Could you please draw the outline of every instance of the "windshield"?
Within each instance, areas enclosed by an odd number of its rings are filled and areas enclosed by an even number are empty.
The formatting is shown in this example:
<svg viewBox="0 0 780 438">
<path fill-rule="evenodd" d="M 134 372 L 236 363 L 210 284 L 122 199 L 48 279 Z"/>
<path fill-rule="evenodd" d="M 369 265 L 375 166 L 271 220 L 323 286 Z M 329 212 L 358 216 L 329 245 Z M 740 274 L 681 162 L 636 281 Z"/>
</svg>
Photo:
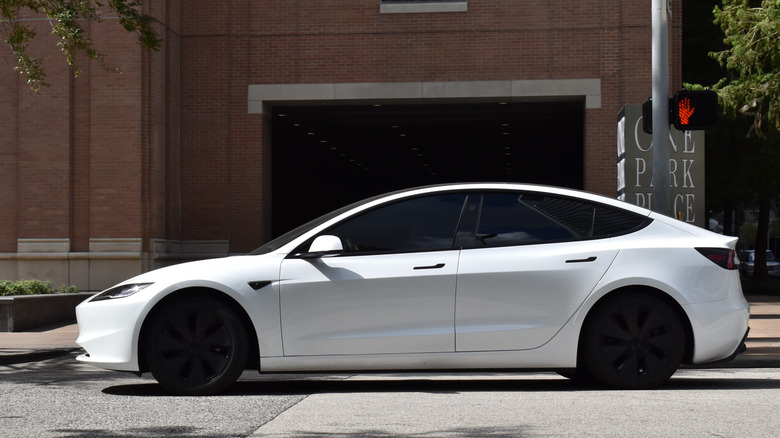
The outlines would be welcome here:
<svg viewBox="0 0 780 438">
<path fill-rule="evenodd" d="M 376 199 L 387 196 L 389 194 L 383 194 L 356 202 L 333 211 L 310 221 L 268 242 L 251 252 L 250 255 L 259 255 L 269 253 L 282 247 L 299 237 L 311 229 L 316 227 L 349 210 L 373 201 Z"/>
</svg>

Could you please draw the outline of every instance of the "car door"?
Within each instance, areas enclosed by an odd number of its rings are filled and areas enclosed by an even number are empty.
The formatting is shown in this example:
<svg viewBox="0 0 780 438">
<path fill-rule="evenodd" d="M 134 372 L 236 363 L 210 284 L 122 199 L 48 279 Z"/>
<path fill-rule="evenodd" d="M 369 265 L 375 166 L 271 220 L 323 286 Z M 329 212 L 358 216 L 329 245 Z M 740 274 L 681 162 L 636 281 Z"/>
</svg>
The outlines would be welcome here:
<svg viewBox="0 0 780 438">
<path fill-rule="evenodd" d="M 444 194 L 409 199 L 382 206 L 343 221 L 320 234 L 337 236 L 345 248 L 339 255 L 310 258 L 305 258 L 292 254 L 281 263 L 280 299 L 284 355 L 340 355 L 394 353 L 454 352 L 454 311 L 457 268 L 460 250 L 453 248 L 453 239 L 466 194 Z"/>
<path fill-rule="evenodd" d="M 539 347 L 554 336 L 582 303 L 608 269 L 618 252 L 604 232 L 594 234 L 594 224 L 603 223 L 606 216 L 615 216 L 616 212 L 598 209 L 593 205 L 577 200 L 512 192 L 484 194 L 476 234 L 471 248 L 462 250 L 458 275 L 456 314 L 456 351 L 518 350 Z M 613 225 L 607 224 L 600 228 L 615 229 Z M 594 218 L 601 211 L 600 222 Z"/>
</svg>

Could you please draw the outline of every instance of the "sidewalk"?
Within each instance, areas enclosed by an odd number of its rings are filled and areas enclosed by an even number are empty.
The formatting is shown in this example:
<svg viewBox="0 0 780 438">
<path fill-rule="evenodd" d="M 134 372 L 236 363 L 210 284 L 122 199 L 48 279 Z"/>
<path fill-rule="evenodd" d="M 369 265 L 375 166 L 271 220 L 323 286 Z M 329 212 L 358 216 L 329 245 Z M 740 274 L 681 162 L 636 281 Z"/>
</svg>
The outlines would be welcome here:
<svg viewBox="0 0 780 438">
<path fill-rule="evenodd" d="M 746 343 L 747 351 L 739 355 L 731 362 L 722 365 L 722 367 L 755 368 L 780 368 L 780 297 L 774 296 L 748 296 L 747 299 L 751 305 L 749 326 L 750 332 Z"/>
<path fill-rule="evenodd" d="M 0 365 L 4 365 L 41 360 L 65 354 L 71 351 L 78 351 L 82 349 L 75 343 L 78 333 L 78 326 L 74 323 L 60 325 L 41 327 L 33 331 L 19 332 L 0 332 Z"/>
<path fill-rule="evenodd" d="M 748 349 L 731 362 L 716 365 L 716 367 L 749 368 L 780 368 L 780 297 L 764 296 L 752 296 L 748 297 L 751 306 L 750 333 L 746 343 Z M 0 365 L 37 361 L 80 350 L 75 341 L 78 335 L 78 326 L 74 323 L 59 326 L 43 327 L 35 331 L 6 333 L 0 333 Z"/>
</svg>

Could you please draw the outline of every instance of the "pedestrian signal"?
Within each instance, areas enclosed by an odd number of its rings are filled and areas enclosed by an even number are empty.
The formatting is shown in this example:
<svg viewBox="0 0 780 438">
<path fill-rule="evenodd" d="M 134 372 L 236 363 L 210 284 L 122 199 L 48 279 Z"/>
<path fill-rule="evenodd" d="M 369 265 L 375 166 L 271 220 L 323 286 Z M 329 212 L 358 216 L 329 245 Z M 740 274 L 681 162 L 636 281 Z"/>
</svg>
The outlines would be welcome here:
<svg viewBox="0 0 780 438">
<path fill-rule="evenodd" d="M 712 91 L 689 91 L 683 90 L 675 93 L 674 97 L 670 103 L 670 111 L 675 128 L 679 130 L 710 130 L 714 129 L 717 123 L 718 113 L 718 101 L 717 94 Z"/>
</svg>

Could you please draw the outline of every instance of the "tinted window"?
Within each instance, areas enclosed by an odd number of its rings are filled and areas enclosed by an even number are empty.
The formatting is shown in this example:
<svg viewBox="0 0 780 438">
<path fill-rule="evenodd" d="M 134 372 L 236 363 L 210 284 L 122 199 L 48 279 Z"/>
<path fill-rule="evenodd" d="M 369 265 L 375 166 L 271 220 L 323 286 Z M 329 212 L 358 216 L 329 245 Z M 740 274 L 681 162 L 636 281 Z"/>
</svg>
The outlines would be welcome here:
<svg viewBox="0 0 780 438">
<path fill-rule="evenodd" d="M 595 212 L 593 237 L 602 237 L 615 236 L 635 231 L 649 224 L 652 220 L 644 216 L 637 214 L 606 206 L 598 205 Z"/>
<path fill-rule="evenodd" d="M 337 236 L 341 238 L 346 252 L 358 253 L 371 252 L 393 252 L 447 249 L 451 248 L 466 194 L 444 194 L 406 200 L 380 207 L 336 225 L 323 233 Z"/>
<path fill-rule="evenodd" d="M 579 236 L 577 231 L 566 226 L 540 210 L 539 206 L 544 205 L 545 197 L 524 195 L 516 193 L 489 193 L 484 196 L 481 216 L 479 222 L 475 246 L 501 246 L 525 244 L 573 239 Z M 578 215 L 584 214 L 578 210 Z"/>
<path fill-rule="evenodd" d="M 524 194 L 508 193 L 488 193 L 484 196 L 475 243 L 475 247 L 517 245 L 550 242 L 600 238 L 626 233 L 639 228 L 647 222 L 645 217 L 614 208 L 576 199 L 536 194 Z"/>
</svg>

